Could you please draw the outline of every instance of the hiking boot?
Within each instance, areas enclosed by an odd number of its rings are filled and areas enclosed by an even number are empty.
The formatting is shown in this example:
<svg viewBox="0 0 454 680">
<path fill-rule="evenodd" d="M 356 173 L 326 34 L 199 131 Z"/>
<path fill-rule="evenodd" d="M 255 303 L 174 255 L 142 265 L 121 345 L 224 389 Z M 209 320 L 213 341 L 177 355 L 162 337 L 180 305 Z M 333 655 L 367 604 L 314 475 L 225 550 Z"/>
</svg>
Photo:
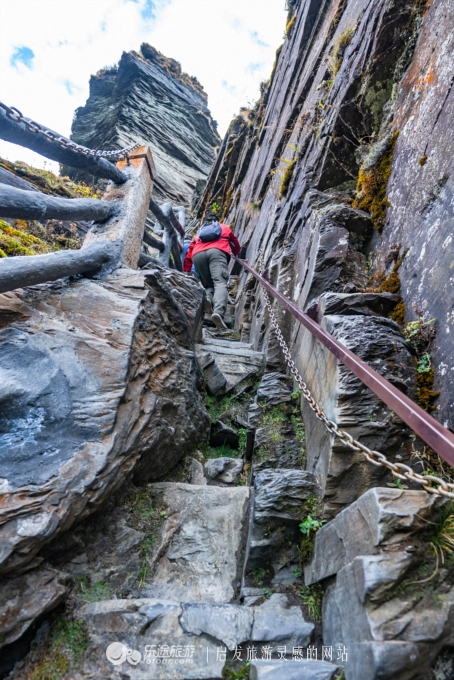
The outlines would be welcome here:
<svg viewBox="0 0 454 680">
<path fill-rule="evenodd" d="M 213 313 L 211 317 L 211 319 L 215 324 L 218 330 L 227 330 L 227 327 L 219 313 Z"/>
<path fill-rule="evenodd" d="M 212 314 L 212 302 L 211 300 L 207 298 L 205 302 L 205 313 L 211 316 Z"/>
</svg>

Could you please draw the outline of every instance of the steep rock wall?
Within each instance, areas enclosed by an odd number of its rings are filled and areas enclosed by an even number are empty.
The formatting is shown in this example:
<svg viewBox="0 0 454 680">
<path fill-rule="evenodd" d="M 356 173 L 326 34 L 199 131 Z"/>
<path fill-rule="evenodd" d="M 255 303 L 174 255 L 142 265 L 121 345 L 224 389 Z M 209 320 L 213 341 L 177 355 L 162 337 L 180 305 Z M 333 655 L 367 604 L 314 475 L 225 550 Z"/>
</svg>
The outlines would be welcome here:
<svg viewBox="0 0 454 680">
<path fill-rule="evenodd" d="M 198 184 L 206 179 L 214 159 L 214 150 L 220 141 L 215 124 L 207 107 L 207 96 L 197 80 L 182 72 L 179 63 L 162 55 L 150 45 L 143 44 L 139 53 L 135 52 L 123 53 L 118 66 L 100 71 L 90 79 L 90 94 L 85 106 L 76 110 L 71 139 L 90 148 L 110 149 L 123 148 L 137 142 L 150 146 L 156 166 L 157 175 L 154 187 L 154 198 L 159 202 L 170 200 L 174 204 L 190 205 L 192 195 Z M 85 173 L 64 166 L 63 172 L 76 179 L 90 182 L 94 179 Z"/>
<path fill-rule="evenodd" d="M 452 251 L 450 229 L 452 206 L 450 183 L 453 141 L 449 121 L 452 104 L 452 64 L 450 59 L 454 8 L 452 2 L 385 2 L 381 0 L 300 0 L 294 7 L 283 46 L 279 48 L 270 82 L 262 87 L 262 97 L 251 111 L 244 109 L 231 124 L 198 208 L 200 215 L 207 206 L 217 204 L 226 221 L 232 223 L 253 265 L 262 254 L 274 284 L 304 309 L 313 306 L 315 315 L 320 307 L 317 297 L 326 292 L 396 293 L 395 308 L 382 313 L 404 325 L 419 318 L 415 306 L 429 319 L 434 317 L 437 331 L 429 357 L 436 374 L 433 388 L 441 396 L 429 395 L 436 417 L 452 428 L 454 388 L 451 376 L 452 296 L 450 286 Z M 268 332 L 262 297 L 244 273 L 239 281 L 239 291 L 247 290 L 237 307 L 237 321 L 247 339 L 266 350 L 269 364 L 283 367 L 282 356 L 273 333 Z M 308 345 L 301 345 L 301 330 L 285 311 L 276 309 L 285 334 L 304 370 L 311 355 Z M 415 378 L 410 355 L 403 381 L 414 386 Z M 342 399 L 335 404 L 335 415 L 344 408 Z M 312 386 L 317 394 L 320 379 L 320 374 Z M 350 218 L 356 210 L 356 228 Z"/>
</svg>

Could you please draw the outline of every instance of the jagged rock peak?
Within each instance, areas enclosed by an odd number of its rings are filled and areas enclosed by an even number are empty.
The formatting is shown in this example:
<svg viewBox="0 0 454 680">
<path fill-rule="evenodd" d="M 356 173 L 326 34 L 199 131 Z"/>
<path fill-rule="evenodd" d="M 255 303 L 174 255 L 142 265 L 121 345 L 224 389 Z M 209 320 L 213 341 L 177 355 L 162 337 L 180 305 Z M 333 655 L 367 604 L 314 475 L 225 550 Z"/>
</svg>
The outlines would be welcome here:
<svg viewBox="0 0 454 680">
<path fill-rule="evenodd" d="M 90 78 L 90 93 L 86 104 L 76 110 L 72 128 L 71 139 L 90 148 L 112 149 L 122 148 L 136 142 L 147 145 L 151 148 L 157 168 L 154 196 L 158 201 L 170 201 L 176 204 L 190 205 L 194 189 L 206 180 L 214 159 L 214 153 L 220 142 L 216 124 L 207 106 L 207 95 L 196 78 L 184 73 L 179 62 L 165 56 L 149 44 L 143 43 L 139 51 L 123 52 L 118 65 L 105 67 Z M 63 172 L 76 179 L 94 183 L 95 179 L 83 171 L 64 167 Z"/>
</svg>

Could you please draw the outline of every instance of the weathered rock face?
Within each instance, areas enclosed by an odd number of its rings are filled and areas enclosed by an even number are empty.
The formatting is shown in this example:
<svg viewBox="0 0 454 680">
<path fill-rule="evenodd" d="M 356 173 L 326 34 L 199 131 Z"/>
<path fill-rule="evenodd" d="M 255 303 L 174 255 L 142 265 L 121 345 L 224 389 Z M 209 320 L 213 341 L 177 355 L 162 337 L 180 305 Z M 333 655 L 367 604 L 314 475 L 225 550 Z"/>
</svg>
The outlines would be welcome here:
<svg viewBox="0 0 454 680">
<path fill-rule="evenodd" d="M 149 45 L 143 44 L 139 53 L 135 52 L 123 53 L 118 66 L 106 71 L 101 71 L 90 79 L 90 95 L 85 106 L 76 111 L 71 138 L 76 142 L 92 148 L 110 149 L 123 148 L 137 142 L 150 146 L 156 166 L 157 175 L 153 191 L 155 200 L 190 206 L 192 195 L 198 184 L 206 179 L 214 159 L 214 150 L 220 140 L 207 106 L 207 96 L 198 81 L 182 72 L 178 62 L 165 57 Z M 91 177 L 78 171 L 65 167 L 64 172 L 85 181 L 92 181 Z"/>
<path fill-rule="evenodd" d="M 443 510 L 426 492 L 379 488 L 371 490 L 316 533 L 314 557 L 305 570 L 306 581 L 310 584 L 335 575 L 326 590 L 323 602 L 323 641 L 326 646 L 344 645 L 348 650 L 344 671 L 348 680 L 377 679 L 401 680 L 443 677 L 443 656 L 439 657 L 440 651 L 452 647 L 452 615 L 454 602 L 452 565 L 448 563 L 439 571 L 431 527 L 443 526 Z M 445 667 L 447 678 L 451 675 L 453 665 L 450 661 Z"/>
<path fill-rule="evenodd" d="M 452 95 L 450 45 L 454 14 L 450 2 L 418 3 L 352 0 L 300 1 L 293 6 L 294 15 L 269 83 L 256 106 L 232 122 L 198 207 L 199 215 L 215 196 L 223 197 L 223 217 L 234 226 L 251 265 L 263 264 L 275 286 L 411 398 L 427 409 L 440 388 L 435 414 L 445 425 L 453 424 L 451 403 L 454 396 L 450 368 L 451 298 L 448 290 L 452 260 L 448 225 L 452 202 L 449 186 L 453 139 L 448 124 Z M 402 423 L 342 367 L 284 310 L 274 303 L 279 325 L 305 381 L 326 414 L 371 447 L 410 463 L 414 442 Z M 354 452 L 339 448 L 309 408 L 305 409 L 308 468 L 320 477 L 325 500 L 326 517 L 332 517 L 372 486 L 392 481 Z M 284 372 L 286 366 L 276 335 L 272 332 L 261 291 L 249 275 L 240 272 L 235 323 L 243 339 L 265 353 L 268 369 Z M 401 332 L 406 322 L 419 318 L 415 305 L 436 322 L 437 334 L 429 351 L 436 382 L 422 389 L 421 371 L 416 375 L 414 353 Z"/>
<path fill-rule="evenodd" d="M 187 318 L 173 297 L 165 278 L 158 269 L 142 272 L 120 269 L 101 281 L 86 279 L 68 285 L 64 282 L 1 295 L 1 326 L 2 406 L 0 431 L 2 482 L 0 573 L 7 573 L 30 561 L 42 546 L 81 518 L 92 512 L 133 473 L 140 482 L 162 476 L 208 431 L 209 420 L 201 401 L 202 377 L 193 352 L 193 335 L 196 331 L 196 315 Z M 197 285 L 186 282 L 186 295 L 193 294 L 194 308 L 203 304 L 203 292 Z"/>
</svg>

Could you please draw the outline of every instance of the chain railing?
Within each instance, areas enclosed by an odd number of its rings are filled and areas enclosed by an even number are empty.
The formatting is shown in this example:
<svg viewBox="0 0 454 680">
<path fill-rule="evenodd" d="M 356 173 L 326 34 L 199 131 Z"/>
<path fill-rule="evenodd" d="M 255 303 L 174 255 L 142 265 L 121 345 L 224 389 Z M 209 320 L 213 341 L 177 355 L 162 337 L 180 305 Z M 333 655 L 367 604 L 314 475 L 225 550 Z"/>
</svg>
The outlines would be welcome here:
<svg viewBox="0 0 454 680">
<path fill-rule="evenodd" d="M 36 133 L 40 132 L 50 141 L 58 144 L 63 148 L 72 150 L 88 156 L 92 156 L 100 158 L 112 158 L 121 156 L 125 156 L 141 145 L 137 143 L 123 149 L 117 150 L 94 150 L 75 143 L 68 139 L 44 127 L 35 121 L 24 116 L 17 108 L 8 106 L 0 101 L 0 106 L 5 112 L 7 116 L 16 122 L 22 122 L 32 132 Z"/>
<path fill-rule="evenodd" d="M 417 473 L 410 467 L 402 463 L 393 463 L 382 453 L 369 448 L 357 440 L 344 430 L 338 427 L 336 423 L 328 418 L 313 397 L 297 368 L 282 334 L 268 294 L 268 289 L 277 299 L 284 298 L 261 274 L 263 256 L 259 256 L 257 265 L 259 272 L 255 271 L 244 261 L 234 258 L 259 281 L 267 310 L 270 318 L 272 327 L 276 335 L 287 364 L 303 395 L 318 420 L 323 422 L 327 430 L 337 438 L 347 447 L 355 451 L 360 451 L 371 464 L 389 469 L 395 478 L 419 484 L 430 493 L 454 499 L 454 485 L 434 475 L 422 475 Z M 423 413 L 427 421 L 432 421 L 446 432 L 454 448 L 454 439 L 449 431 L 444 428 L 430 416 L 414 405 L 417 409 Z M 284 306 L 292 312 L 293 305 L 287 300 L 289 304 Z M 447 457 L 443 451 L 437 451 L 446 461 Z M 321 329 L 326 336 L 327 336 L 337 343 L 334 338 Z M 376 373 L 372 368 L 368 367 L 371 373 Z M 388 382 L 380 376 L 381 381 Z M 397 389 L 389 384 L 392 390 Z"/>
</svg>

